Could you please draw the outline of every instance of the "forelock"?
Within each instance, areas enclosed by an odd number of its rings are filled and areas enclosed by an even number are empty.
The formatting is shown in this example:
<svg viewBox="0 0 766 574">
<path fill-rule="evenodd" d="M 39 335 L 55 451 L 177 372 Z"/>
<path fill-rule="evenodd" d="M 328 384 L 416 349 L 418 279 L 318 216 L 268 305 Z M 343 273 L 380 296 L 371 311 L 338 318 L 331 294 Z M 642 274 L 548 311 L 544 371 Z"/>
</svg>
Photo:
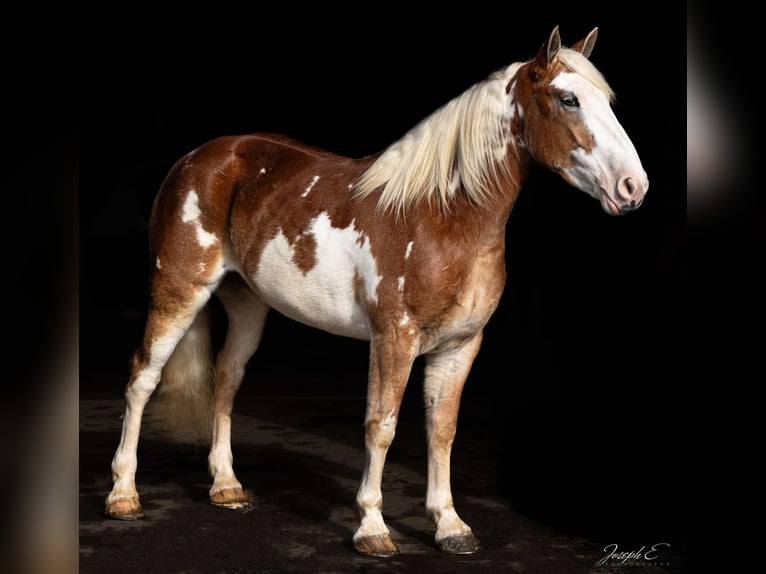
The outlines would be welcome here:
<svg viewBox="0 0 766 574">
<path fill-rule="evenodd" d="M 607 95 L 610 102 L 614 101 L 615 95 L 613 91 L 602 74 L 593 64 L 590 60 L 577 51 L 567 48 L 561 48 L 558 54 L 559 60 L 570 69 L 587 80 Z"/>
</svg>

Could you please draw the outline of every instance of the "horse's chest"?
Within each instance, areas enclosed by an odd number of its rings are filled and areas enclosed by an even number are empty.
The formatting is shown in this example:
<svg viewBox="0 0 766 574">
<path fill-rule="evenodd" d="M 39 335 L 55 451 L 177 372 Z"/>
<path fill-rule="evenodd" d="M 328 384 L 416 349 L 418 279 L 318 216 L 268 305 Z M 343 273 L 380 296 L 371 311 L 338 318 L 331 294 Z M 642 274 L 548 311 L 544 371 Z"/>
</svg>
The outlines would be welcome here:
<svg viewBox="0 0 766 574">
<path fill-rule="evenodd" d="M 503 291 L 505 276 L 503 260 L 493 255 L 475 261 L 464 277 L 460 289 L 448 294 L 443 293 L 443 299 L 446 303 L 437 316 L 432 317 L 430 321 L 425 322 L 421 338 L 421 352 L 440 351 L 460 346 L 477 335 L 485 326 L 496 309 Z"/>
</svg>

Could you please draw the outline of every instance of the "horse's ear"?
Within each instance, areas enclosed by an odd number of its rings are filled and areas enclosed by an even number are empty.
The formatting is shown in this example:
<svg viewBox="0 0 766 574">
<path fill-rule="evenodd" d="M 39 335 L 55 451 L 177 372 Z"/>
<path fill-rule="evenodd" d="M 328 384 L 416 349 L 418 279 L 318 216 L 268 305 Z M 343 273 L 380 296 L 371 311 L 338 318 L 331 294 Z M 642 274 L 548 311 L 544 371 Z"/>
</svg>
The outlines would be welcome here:
<svg viewBox="0 0 766 574">
<path fill-rule="evenodd" d="M 554 61 L 561 47 L 561 41 L 559 33 L 559 27 L 557 24 L 551 33 L 547 41 L 542 45 L 531 66 L 531 72 L 534 79 L 537 79 L 543 76 Z"/>
<path fill-rule="evenodd" d="M 571 47 L 572 49 L 580 52 L 587 58 L 589 58 L 595 45 L 598 33 L 598 27 L 595 27 L 585 38 L 579 41 Z"/>
</svg>

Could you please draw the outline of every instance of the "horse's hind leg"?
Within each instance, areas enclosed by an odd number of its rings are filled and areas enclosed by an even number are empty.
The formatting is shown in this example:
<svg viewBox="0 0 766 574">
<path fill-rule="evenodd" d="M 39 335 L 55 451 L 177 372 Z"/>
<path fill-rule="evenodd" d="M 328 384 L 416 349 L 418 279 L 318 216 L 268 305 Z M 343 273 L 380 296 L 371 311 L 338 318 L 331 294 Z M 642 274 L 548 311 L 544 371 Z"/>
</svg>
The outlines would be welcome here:
<svg viewBox="0 0 766 574">
<path fill-rule="evenodd" d="M 126 407 L 124 415 L 121 438 L 112 462 L 113 487 L 106 501 L 106 514 L 114 518 L 125 519 L 134 519 L 143 516 L 135 484 L 135 475 L 137 467 L 137 448 L 143 411 L 160 379 L 162 369 L 178 342 L 183 336 L 198 311 L 205 303 L 208 297 L 204 296 L 180 314 L 170 315 L 160 307 L 151 307 L 149 313 L 142 346 L 133 356 L 131 364 L 131 376 L 125 392 Z"/>
<path fill-rule="evenodd" d="M 471 367 L 480 347 L 482 337 L 481 333 L 462 347 L 454 350 L 426 356 L 424 387 L 428 449 L 428 476 L 426 506 L 427 513 L 436 526 L 435 541 L 441 551 L 450 554 L 473 554 L 481 549 L 479 541 L 475 538 L 470 527 L 461 520 L 454 507 L 450 482 L 450 456 L 456 429 L 461 393 Z"/>
<path fill-rule="evenodd" d="M 135 475 L 137 467 L 137 450 L 143 410 L 159 382 L 162 370 L 176 346 L 194 320 L 197 314 L 207 302 L 220 277 L 206 284 L 197 282 L 184 285 L 171 281 L 155 272 L 151 300 L 142 344 L 133 357 L 131 363 L 131 374 L 125 393 L 126 404 L 120 441 L 112 462 L 113 487 L 106 500 L 105 511 L 108 516 L 129 521 L 143 516 L 135 483 Z"/>
<path fill-rule="evenodd" d="M 209 492 L 211 504 L 236 509 L 248 509 L 252 502 L 233 472 L 233 456 L 231 448 L 231 417 L 235 396 L 241 384 L 247 363 L 259 345 L 269 308 L 239 277 L 229 276 L 221 285 L 216 293 L 228 316 L 228 327 L 224 345 L 216 360 L 216 375 L 213 438 L 207 464 L 214 483 Z"/>
</svg>

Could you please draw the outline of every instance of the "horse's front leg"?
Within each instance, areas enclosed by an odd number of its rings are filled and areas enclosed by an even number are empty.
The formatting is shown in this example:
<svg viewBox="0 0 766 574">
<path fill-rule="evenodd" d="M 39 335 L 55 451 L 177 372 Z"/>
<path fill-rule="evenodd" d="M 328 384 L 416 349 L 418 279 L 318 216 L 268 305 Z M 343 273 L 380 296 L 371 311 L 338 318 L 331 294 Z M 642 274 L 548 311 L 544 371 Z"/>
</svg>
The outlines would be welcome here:
<svg viewBox="0 0 766 574">
<path fill-rule="evenodd" d="M 353 537 L 354 547 L 357 552 L 364 555 L 386 557 L 396 555 L 398 550 L 383 519 L 381 483 L 386 454 L 394 438 L 398 415 L 403 394 L 409 377 L 414 356 L 414 347 L 406 338 L 380 336 L 372 338 L 371 347 L 366 416 L 365 423 L 366 464 L 357 497 L 357 503 L 361 520 L 360 525 Z"/>
<path fill-rule="evenodd" d="M 435 541 L 441 551 L 450 554 L 471 554 L 481 550 L 480 543 L 473 534 L 471 529 L 458 515 L 454 507 L 450 481 L 450 460 L 453 441 L 455 436 L 461 393 L 471 367 L 480 347 L 482 336 L 480 332 L 476 337 L 460 348 L 426 356 L 424 391 L 428 448 L 428 478 L 426 504 L 426 512 L 436 525 Z"/>
</svg>

